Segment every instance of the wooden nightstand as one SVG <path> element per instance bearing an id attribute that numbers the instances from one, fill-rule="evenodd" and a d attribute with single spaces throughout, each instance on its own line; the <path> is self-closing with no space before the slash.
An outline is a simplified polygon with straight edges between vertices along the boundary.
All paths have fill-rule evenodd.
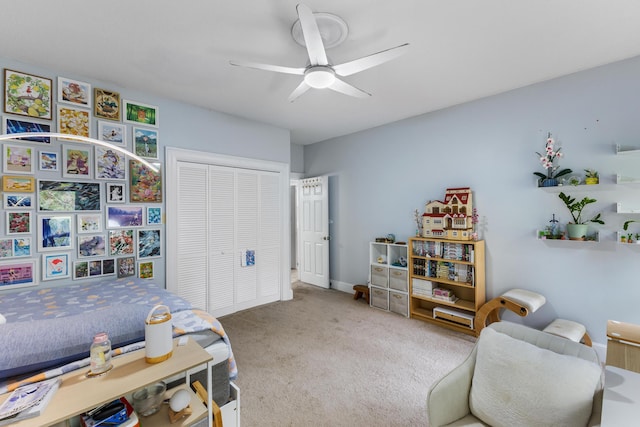
<path id="1" fill-rule="evenodd" d="M 168 414 L 168 406 L 164 404 L 159 412 L 149 417 L 141 417 L 141 423 L 156 426 L 187 426 L 209 416 L 209 425 L 212 425 L 212 415 L 189 387 L 189 375 L 188 370 L 206 364 L 208 383 L 208 392 L 211 396 L 211 367 L 212 357 L 193 340 L 189 339 L 186 345 L 178 346 L 177 338 L 174 342 L 174 350 L 172 358 L 157 364 L 146 364 L 145 359 L 145 349 L 139 350 L 112 359 L 113 369 L 103 376 L 92 378 L 86 378 L 87 368 L 68 373 L 62 376 L 62 384 L 42 415 L 13 424 L 14 427 L 40 427 L 53 425 L 85 412 L 97 406 L 119 398 L 145 386 L 185 372 L 186 378 L 184 388 L 190 391 L 192 414 L 188 417 L 174 424 L 170 424 Z M 0 397 L 0 404 L 8 397 L 8 393 Z M 167 390 L 167 395 L 172 394 L 176 389 Z"/>

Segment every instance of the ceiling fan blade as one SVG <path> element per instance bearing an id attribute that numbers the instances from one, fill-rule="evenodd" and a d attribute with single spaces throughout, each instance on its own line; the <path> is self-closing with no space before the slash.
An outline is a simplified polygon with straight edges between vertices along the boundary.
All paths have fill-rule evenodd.
<path id="1" fill-rule="evenodd" d="M 295 101 L 296 99 L 310 89 L 310 86 L 304 81 L 302 81 L 300 85 L 290 94 L 288 99 L 290 103 L 291 102 Z"/>
<path id="2" fill-rule="evenodd" d="M 305 68 L 297 68 L 281 66 L 251 62 L 235 61 L 230 61 L 230 65 L 239 66 L 257 69 L 276 72 L 281 73 L 299 75 L 304 75 Z"/>
<path id="3" fill-rule="evenodd" d="M 371 94 L 353 86 L 341 80 L 336 78 L 335 80 L 328 88 L 341 93 L 351 96 L 361 98 L 365 98 L 372 95 Z"/>
<path id="4" fill-rule="evenodd" d="M 401 45 L 385 50 L 345 63 L 333 66 L 335 73 L 341 76 L 348 76 L 353 74 L 373 67 L 398 57 L 407 52 L 410 43 L 406 43 Z"/>
<path id="5" fill-rule="evenodd" d="M 300 23 L 311 65 L 328 65 L 328 62 L 324 46 L 318 26 L 312 11 L 309 7 L 303 4 L 297 4 L 297 12 L 299 17 Z"/>

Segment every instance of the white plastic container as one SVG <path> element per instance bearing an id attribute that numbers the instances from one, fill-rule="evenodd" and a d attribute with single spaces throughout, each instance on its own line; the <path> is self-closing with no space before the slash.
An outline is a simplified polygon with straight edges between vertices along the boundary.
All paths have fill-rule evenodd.
<path id="1" fill-rule="evenodd" d="M 159 363 L 170 358 L 173 352 L 172 326 L 170 310 L 166 305 L 156 305 L 149 313 L 145 322 L 145 349 L 146 347 L 145 359 L 147 363 Z"/>

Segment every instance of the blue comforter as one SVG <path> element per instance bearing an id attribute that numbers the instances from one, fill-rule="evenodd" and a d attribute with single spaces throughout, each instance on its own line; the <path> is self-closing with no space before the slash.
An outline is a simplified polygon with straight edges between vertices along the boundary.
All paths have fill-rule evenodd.
<path id="1" fill-rule="evenodd" d="M 187 301 L 148 280 L 127 278 L 101 282 L 43 289 L 35 289 L 0 295 L 0 312 L 8 322 L 0 327 L 0 391 L 10 390 L 12 386 L 25 383 L 17 380 L 26 377 L 33 377 L 38 380 L 85 366 L 88 361 L 89 347 L 95 334 L 106 331 L 117 354 L 143 347 L 145 319 L 152 308 L 159 304 L 168 305 L 172 314 L 174 336 L 206 330 L 211 330 L 221 336 L 229 346 L 230 358 L 230 378 L 234 379 L 237 373 L 228 338 L 221 325 L 216 319 L 204 312 L 195 308 Z"/>

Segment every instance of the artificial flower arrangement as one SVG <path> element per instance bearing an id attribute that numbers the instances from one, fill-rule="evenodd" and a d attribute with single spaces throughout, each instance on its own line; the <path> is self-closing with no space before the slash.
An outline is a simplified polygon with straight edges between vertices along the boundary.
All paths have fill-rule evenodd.
<path id="1" fill-rule="evenodd" d="M 558 186 L 558 178 L 573 172 L 572 170 L 567 168 L 559 170 L 559 166 L 555 164 L 556 160 L 562 158 L 563 154 L 560 148 L 555 149 L 555 141 L 550 132 L 549 131 L 546 141 L 544 154 L 536 152 L 542 165 L 546 170 L 546 174 L 539 172 L 534 172 L 534 174 L 540 178 L 538 179 L 539 186 Z"/>

